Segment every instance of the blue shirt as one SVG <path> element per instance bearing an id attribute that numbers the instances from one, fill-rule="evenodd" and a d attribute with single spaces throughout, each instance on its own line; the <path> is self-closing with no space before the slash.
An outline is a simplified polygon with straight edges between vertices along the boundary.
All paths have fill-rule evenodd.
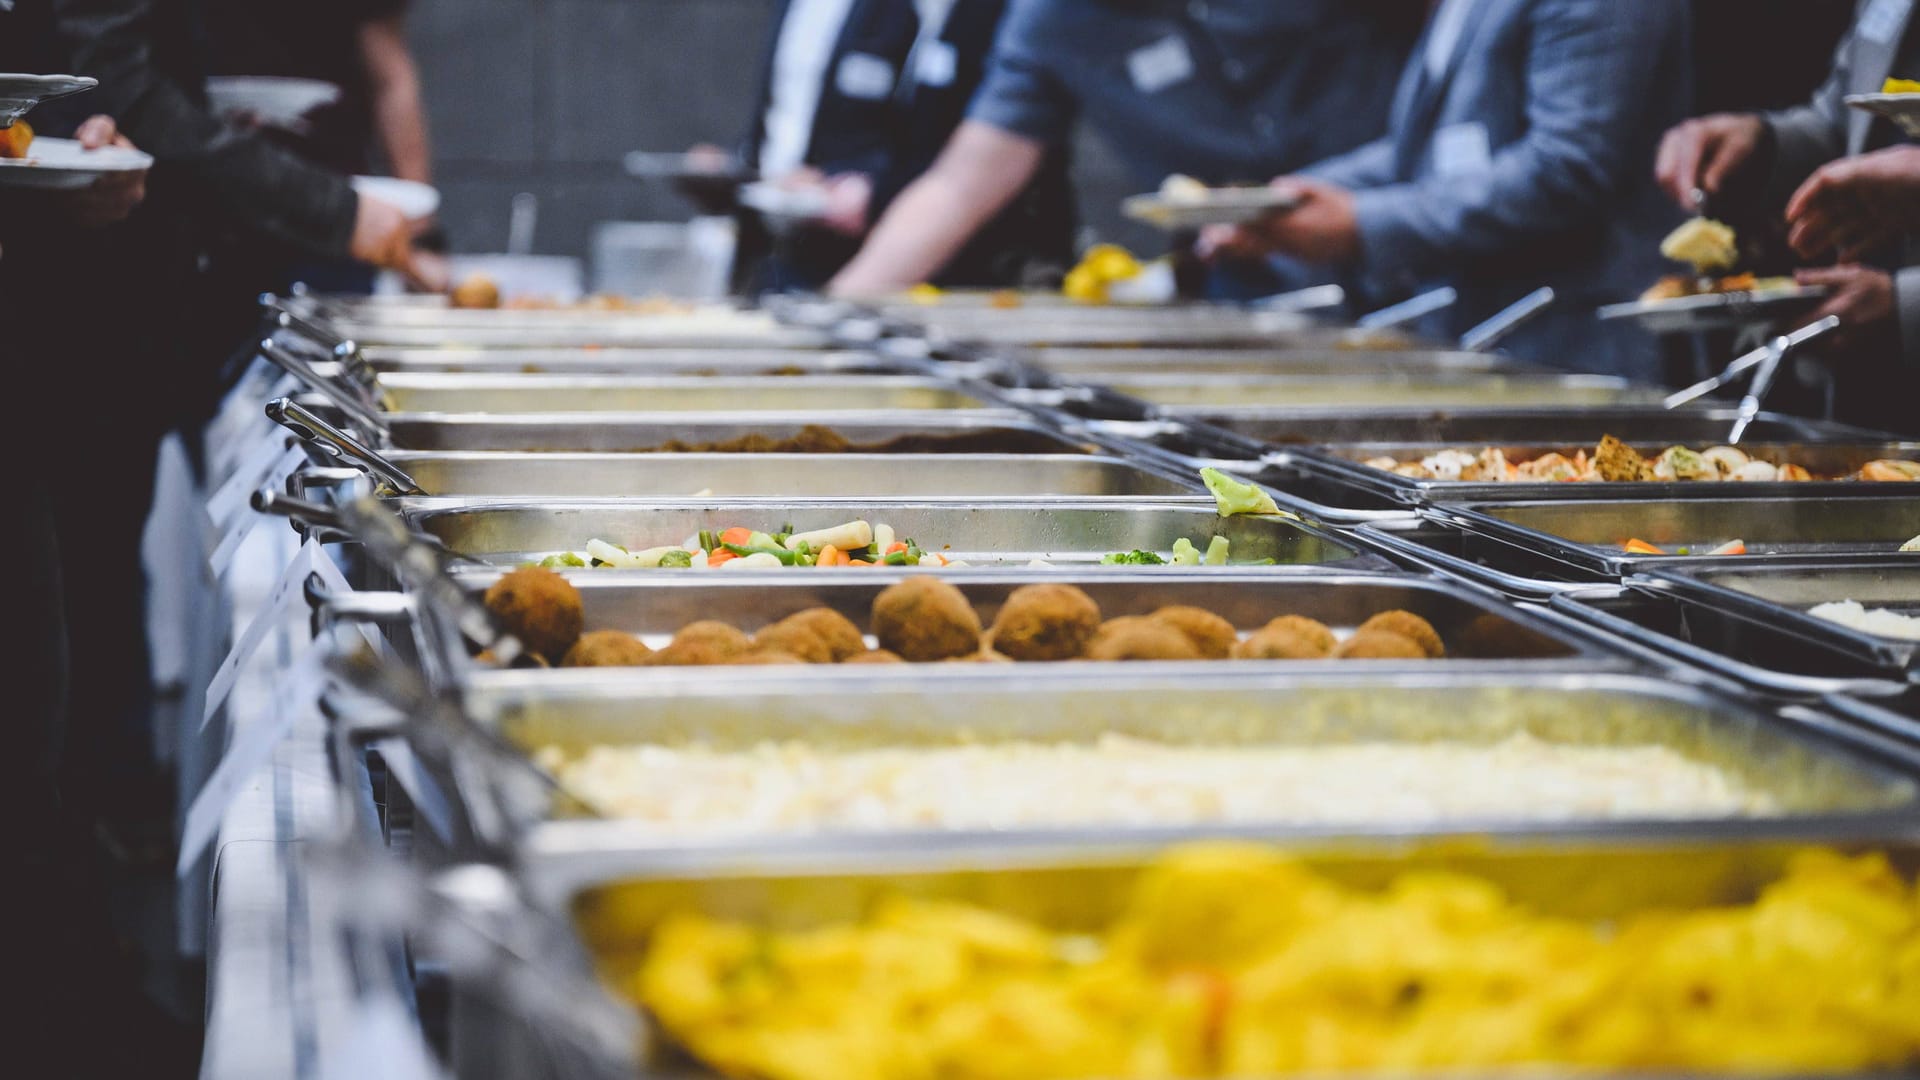
<path id="1" fill-rule="evenodd" d="M 1356 11 L 1372 8 L 1347 0 L 1014 0 L 968 118 L 1054 145 L 1065 140 L 1077 118 L 1097 128 L 1144 188 L 1154 186 L 1171 173 L 1185 173 L 1208 183 L 1261 182 L 1360 145 L 1382 133 L 1412 34 Z"/>

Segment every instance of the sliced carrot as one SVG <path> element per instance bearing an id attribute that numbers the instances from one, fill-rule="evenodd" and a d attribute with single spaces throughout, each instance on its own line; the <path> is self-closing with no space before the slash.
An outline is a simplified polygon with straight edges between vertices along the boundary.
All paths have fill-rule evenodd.
<path id="1" fill-rule="evenodd" d="M 728 561 L 739 557 L 733 551 L 723 549 L 710 553 L 708 557 L 708 567 L 717 567 Z"/>
<path id="2" fill-rule="evenodd" d="M 883 554 L 893 554 L 907 551 L 909 546 L 904 542 L 897 541 L 888 546 Z"/>
<path id="3" fill-rule="evenodd" d="M 1736 556 L 1745 555 L 1749 552 L 1743 540 L 1735 540 L 1712 550 L 1707 554 L 1715 556 Z"/>
<path id="4" fill-rule="evenodd" d="M 876 564 L 863 560 L 850 560 L 848 565 L 862 567 L 870 567 Z"/>
<path id="5" fill-rule="evenodd" d="M 843 550 L 838 553 L 836 565 L 843 567 L 851 565 L 853 560 L 850 552 Z"/>
<path id="6" fill-rule="evenodd" d="M 835 567 L 839 565 L 840 551 L 836 546 L 830 544 L 824 546 L 820 551 L 815 563 L 815 567 Z"/>
<path id="7" fill-rule="evenodd" d="M 1661 549 L 1640 539 L 1630 539 L 1623 544 L 1624 552 L 1638 554 L 1661 555 L 1667 554 Z"/>
<path id="8" fill-rule="evenodd" d="M 733 527 L 723 531 L 718 535 L 722 543 L 744 546 L 749 545 L 753 531 L 743 527 Z"/>

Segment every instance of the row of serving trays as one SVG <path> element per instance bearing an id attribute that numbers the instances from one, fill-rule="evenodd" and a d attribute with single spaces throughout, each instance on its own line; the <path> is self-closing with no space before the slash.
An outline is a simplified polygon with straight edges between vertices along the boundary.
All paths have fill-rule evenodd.
<path id="1" fill-rule="evenodd" d="M 1271 409 L 1275 435 L 1235 442 L 1226 429 L 1136 398 L 1086 394 L 1032 371 L 1008 391 L 979 357 L 899 366 L 882 389 L 941 400 L 878 412 L 798 403 L 790 386 L 845 379 L 846 367 L 794 364 L 795 377 L 688 356 L 681 371 L 760 375 L 727 381 L 719 411 L 661 409 L 662 393 L 709 401 L 714 390 L 650 380 L 647 412 L 393 413 L 364 435 L 431 494 L 389 500 L 415 528 L 461 556 L 452 579 L 472 597 L 519 560 L 603 537 L 637 549 L 722 525 L 818 527 L 864 517 L 976 564 L 947 574 L 987 622 L 1016 586 L 1045 581 L 1079 586 L 1112 618 L 1185 603 L 1216 611 L 1245 633 L 1278 613 L 1312 616 L 1343 632 L 1387 607 L 1425 616 L 1449 643 L 1450 659 L 1432 662 L 1262 662 L 775 668 L 500 671 L 449 657 L 464 712 L 486 741 L 429 762 L 477 830 L 510 785 L 473 784 L 472 756 L 503 753 L 522 767 L 546 754 L 625 746 L 810 747 L 1093 744 L 1115 734 L 1172 746 L 1320 747 L 1367 743 L 1410 749 L 1451 741 L 1490 748 L 1517 735 L 1564 747 L 1648 746 L 1678 751 L 1768 793 L 1775 810 L 1764 815 L 1583 812 L 1549 789 L 1519 816 L 1339 814 L 1225 825 L 1061 822 L 960 829 L 877 827 L 851 831 L 662 829 L 619 817 L 596 817 L 538 784 L 513 806 L 509 885 L 561 933 L 541 959 L 593 995 L 592 975 L 642 949 L 660 919 L 687 909 L 783 927 L 856 919 L 885 894 L 964 899 L 1054 924 L 1097 925 L 1151 859 L 1191 839 L 1233 837 L 1282 851 L 1357 882 L 1442 866 L 1483 876 L 1538 910 L 1604 920 L 1651 908 L 1749 901 L 1806 844 L 1890 852 L 1910 878 L 1920 860 L 1920 754 L 1911 724 L 1879 706 L 1904 677 L 1897 657 L 1858 658 L 1829 641 L 1832 667 L 1797 682 L 1792 630 L 1676 587 L 1637 592 L 1642 568 L 1524 577 L 1557 553 L 1530 538 L 1459 554 L 1461 573 L 1427 546 L 1473 536 L 1444 492 L 1383 492 L 1316 458 L 1308 470 L 1285 425 L 1315 417 Z M 578 570 L 588 629 L 620 628 L 656 646 L 687 622 L 715 618 L 751 631 L 813 606 L 862 622 L 875 594 L 900 575 L 885 571 L 791 570 L 723 577 L 694 572 Z M 536 1012 L 514 994 L 530 982 L 494 971 L 452 1027 L 452 1059 L 460 1076 L 553 1075 L 552 1026 L 592 1010 L 561 996 Z M 368 348 L 386 394 L 473 394 L 466 403 L 513 407 L 552 392 L 487 362 L 465 387 L 450 364 L 383 362 Z M 1724 643 L 1731 663 L 1696 663 L 1604 621 L 1644 595 L 1670 605 L 1702 651 Z M 1274 558 L 1275 568 L 1096 567 L 1100 555 L 1218 536 L 1242 559 Z M 1265 482 L 1298 516 L 1220 518 L 1195 477 L 1211 463 Z M 667 445 L 794 437 L 822 422 L 870 451 L 857 454 L 651 453 Z M 608 1075 L 687 1072 L 692 1065 L 654 1030 L 589 1054 Z M 517 323 L 462 315 L 459 335 L 430 320 L 391 323 L 426 340 L 530 341 Z M 399 655 L 445 649 L 434 612 L 417 609 L 395 640 Z M 1302 475 L 1373 515 L 1348 519 L 1290 495 Z M 1621 412 L 1662 434 L 1615 431 L 1629 440 L 1686 441 L 1687 428 L 1667 414 Z M 1560 586 L 1518 604 L 1494 587 L 1509 579 Z M 466 866 L 438 879 L 448 895 L 486 891 Z M 295 480 L 304 494 L 341 482 L 340 471 L 316 468 Z M 1780 422 L 1781 441 L 1818 443 L 1822 433 Z M 1807 488 L 1730 501 L 1778 507 Z M 370 342 L 380 318 L 338 327 Z M 1703 638 L 1709 615 L 1724 620 L 1722 640 Z M 1620 502 L 1693 492 L 1631 491 Z"/>

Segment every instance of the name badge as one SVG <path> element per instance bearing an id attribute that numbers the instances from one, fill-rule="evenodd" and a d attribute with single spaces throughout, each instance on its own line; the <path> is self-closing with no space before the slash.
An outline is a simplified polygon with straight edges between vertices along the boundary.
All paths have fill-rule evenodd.
<path id="1" fill-rule="evenodd" d="M 1436 173 L 1443 177 L 1456 177 L 1490 172 L 1492 164 L 1492 153 L 1489 133 L 1484 125 L 1476 123 L 1461 123 L 1442 128 L 1435 135 L 1433 146 L 1433 160 Z"/>
<path id="2" fill-rule="evenodd" d="M 1860 37 L 1878 45 L 1891 44 L 1906 22 L 1910 13 L 1911 0 L 1875 0 L 1860 18 L 1857 31 Z"/>
<path id="3" fill-rule="evenodd" d="M 885 99 L 892 93 L 896 79 L 895 69 L 888 61 L 874 55 L 862 53 L 848 53 L 841 59 L 836 72 L 836 87 L 841 95 L 852 99 L 872 101 Z"/>
<path id="4" fill-rule="evenodd" d="M 957 75 L 957 51 L 953 45 L 945 41 L 932 40 L 924 42 L 917 53 L 914 76 L 919 85 L 935 88 L 943 88 L 951 85 Z"/>
<path id="5" fill-rule="evenodd" d="M 1143 94 L 1152 94 L 1189 80 L 1195 72 L 1194 62 L 1185 40 L 1176 34 L 1130 53 L 1127 64 L 1134 87 Z"/>

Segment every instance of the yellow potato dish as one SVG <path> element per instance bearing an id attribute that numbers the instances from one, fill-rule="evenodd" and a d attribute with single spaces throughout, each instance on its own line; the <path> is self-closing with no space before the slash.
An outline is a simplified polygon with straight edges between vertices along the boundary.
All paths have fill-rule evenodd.
<path id="1" fill-rule="evenodd" d="M 675 1041 L 708 1066 L 730 1076 L 813 1080 L 1213 1076 L 1535 1065 L 1744 1071 L 1880 1069 L 1920 1061 L 1920 898 L 1881 857 L 1807 852 L 1751 905 L 1638 915 L 1609 926 L 1547 916 L 1519 906 L 1488 881 L 1447 871 L 1406 872 L 1377 892 L 1348 887 L 1260 846 L 1199 845 L 1172 852 L 1139 878 L 1123 914 L 1100 935 L 1064 935 L 974 906 L 897 897 L 880 902 L 863 922 L 788 933 L 682 914 L 659 925 L 646 952 L 612 977 Z"/>

